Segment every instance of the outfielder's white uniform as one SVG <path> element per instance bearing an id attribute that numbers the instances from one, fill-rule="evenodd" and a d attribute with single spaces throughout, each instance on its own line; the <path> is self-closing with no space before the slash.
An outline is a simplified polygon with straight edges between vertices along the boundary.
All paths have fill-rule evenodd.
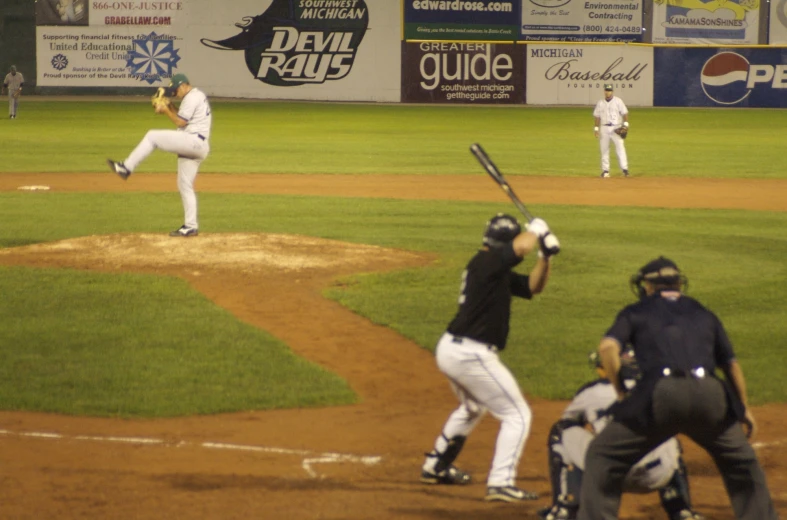
<path id="1" fill-rule="evenodd" d="M 599 118 L 599 139 L 601 155 L 601 164 L 602 172 L 609 172 L 610 168 L 610 160 L 609 155 L 610 139 L 614 145 L 619 164 L 622 170 L 628 171 L 628 161 L 624 141 L 619 135 L 615 133 L 615 129 L 619 128 L 624 121 L 623 117 L 628 114 L 627 108 L 623 101 L 615 95 L 608 101 L 605 97 L 597 102 L 593 114 L 595 118 Z"/>
<path id="2" fill-rule="evenodd" d="M 184 209 L 186 227 L 198 230 L 197 201 L 194 185 L 200 164 L 208 155 L 212 118 L 210 105 L 205 93 L 193 87 L 183 98 L 178 109 L 178 117 L 187 122 L 186 126 L 177 130 L 150 130 L 123 163 L 128 170 L 133 172 L 139 164 L 157 148 L 178 155 L 178 170 L 177 183 Z"/>
<path id="3" fill-rule="evenodd" d="M 19 102 L 19 96 L 14 97 L 14 94 L 21 88 L 24 83 L 23 75 L 18 70 L 15 74 L 9 73 L 5 76 L 3 85 L 7 90 L 9 101 L 9 118 L 16 118 L 17 110 Z"/>
<path id="4" fill-rule="evenodd" d="M 679 465 L 680 448 L 677 440 L 673 437 L 657 447 L 640 460 L 629 472 L 624 483 L 624 491 L 632 493 L 648 493 L 662 488 L 669 482 Z M 592 425 L 596 435 L 609 423 L 611 417 L 603 413 L 618 399 L 613 385 L 606 380 L 599 380 L 584 387 L 574 398 L 563 413 L 562 418 L 580 421 L 583 418 Z M 552 448 L 561 454 L 565 463 L 574 465 L 584 471 L 585 467 L 585 456 L 589 445 L 595 434 L 580 426 L 564 429 L 561 442 Z"/>

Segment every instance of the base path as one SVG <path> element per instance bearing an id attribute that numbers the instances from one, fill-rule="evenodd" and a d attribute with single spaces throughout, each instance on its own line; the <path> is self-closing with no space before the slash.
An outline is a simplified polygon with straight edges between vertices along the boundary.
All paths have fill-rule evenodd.
<path id="1" fill-rule="evenodd" d="M 535 421 L 520 468 L 519 486 L 541 492 L 543 499 L 529 504 L 487 504 L 482 501 L 498 423 L 487 417 L 469 440 L 458 462 L 477 479 L 468 488 L 432 487 L 418 483 L 419 465 L 455 402 L 430 353 L 388 329 L 373 324 L 319 295 L 337 274 L 427 265 L 432 257 L 287 235 L 206 233 L 196 239 L 171 243 L 149 234 L 77 238 L 55 244 L 41 244 L 0 250 L 0 264 L 87 268 L 109 271 L 153 272 L 183 277 L 197 290 L 244 321 L 270 332 L 298 353 L 345 377 L 362 401 L 356 406 L 240 413 L 175 419 L 127 420 L 68 417 L 36 413 L 0 412 L 0 519 L 259 519 L 411 520 L 530 519 L 550 501 L 545 448 L 548 429 L 567 403 L 530 399 Z M 588 178 L 566 179 L 513 177 L 510 182 L 528 203 L 737 209 L 787 211 L 787 181 Z M 484 176 L 201 175 L 197 182 L 198 192 L 294 194 L 328 196 L 509 202 Z M 111 174 L 62 174 L 0 174 L 0 191 L 13 191 L 22 186 L 48 186 L 51 192 L 176 191 L 174 174 L 135 174 L 125 183 Z M 787 408 L 781 404 L 755 408 L 761 431 L 756 444 L 780 513 L 787 516 Z M 713 520 L 733 520 L 719 474 L 706 454 L 684 441 L 695 507 Z M 656 494 L 624 497 L 621 519 L 665 519 Z M 183 269 L 185 259 L 214 258 L 214 263 Z M 299 309 L 309 308 L 311 328 L 300 327 Z M 302 250 L 319 251 L 322 256 L 303 261 Z M 210 247 L 211 255 L 199 255 L 199 247 Z"/>
<path id="2" fill-rule="evenodd" d="M 561 204 L 693 208 L 728 208 L 770 211 L 787 211 L 787 180 L 699 179 L 664 178 L 566 178 L 513 176 L 507 180 L 527 204 Z M 398 175 L 370 175 L 200 174 L 197 180 L 197 192 L 292 194 L 302 195 L 393 198 L 424 200 L 508 201 L 501 190 L 495 189 L 486 176 L 452 175 L 430 176 Z M 14 190 L 22 186 L 47 186 L 56 191 L 152 191 L 176 191 L 174 174 L 134 174 L 125 183 L 112 174 L 61 174 L 0 174 L 0 191 Z"/>

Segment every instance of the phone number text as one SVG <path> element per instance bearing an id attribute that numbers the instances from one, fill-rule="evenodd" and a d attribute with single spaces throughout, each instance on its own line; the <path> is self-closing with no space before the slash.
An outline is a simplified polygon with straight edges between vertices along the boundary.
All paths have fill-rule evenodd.
<path id="1" fill-rule="evenodd" d="M 171 11 L 179 11 L 183 10 L 183 2 L 155 1 L 144 1 L 140 2 L 118 1 L 113 2 L 91 2 L 92 9 L 97 10 L 117 10 L 162 11 L 168 10 Z"/>
<path id="2" fill-rule="evenodd" d="M 583 32 L 588 33 L 596 33 L 615 34 L 626 33 L 641 34 L 641 27 L 637 26 L 622 26 L 600 25 L 583 25 Z"/>

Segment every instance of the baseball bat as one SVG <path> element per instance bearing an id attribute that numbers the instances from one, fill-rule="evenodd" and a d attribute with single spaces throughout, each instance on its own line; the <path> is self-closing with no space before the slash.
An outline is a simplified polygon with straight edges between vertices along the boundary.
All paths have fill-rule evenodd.
<path id="1" fill-rule="evenodd" d="M 527 208 L 521 201 L 506 180 L 503 175 L 479 143 L 471 144 L 470 150 L 489 175 L 503 190 L 507 194 L 514 204 L 525 217 L 529 223 L 535 217 L 533 217 Z"/>

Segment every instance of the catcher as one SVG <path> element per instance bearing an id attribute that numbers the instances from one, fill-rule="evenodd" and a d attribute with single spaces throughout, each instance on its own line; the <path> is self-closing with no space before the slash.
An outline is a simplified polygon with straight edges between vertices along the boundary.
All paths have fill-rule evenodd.
<path id="1" fill-rule="evenodd" d="M 24 83 L 24 79 L 22 74 L 18 72 L 16 66 L 12 65 L 9 72 L 5 77 L 3 85 L 3 92 L 8 91 L 9 101 L 9 119 L 16 119 L 19 101 Z"/>
<path id="2" fill-rule="evenodd" d="M 549 470 L 553 493 L 553 503 L 551 507 L 540 511 L 539 516 L 545 520 L 575 520 L 580 507 L 579 498 L 587 449 L 594 436 L 604 428 L 611 418 L 606 411 L 617 400 L 617 394 L 601 365 L 598 353 L 594 352 L 590 357 L 590 364 L 598 372 L 599 378 L 582 386 L 557 422 L 551 428 L 548 440 Z M 625 488 L 627 492 L 643 494 L 658 491 L 662 505 L 670 520 L 703 520 L 704 516 L 692 511 L 686 469 L 681 456 L 681 449 L 678 441 L 674 436 L 643 457 L 629 472 L 625 480 Z M 628 388 L 633 388 L 640 374 L 631 349 L 621 355 L 621 368 L 620 377 Z"/>
<path id="3" fill-rule="evenodd" d="M 168 88 L 160 87 L 151 98 L 155 113 L 165 115 L 178 130 L 150 130 L 124 162 L 119 162 L 108 159 L 109 168 L 124 180 L 128 178 L 141 162 L 157 149 L 178 155 L 177 185 L 181 196 L 184 212 L 184 225 L 168 234 L 174 237 L 193 237 L 198 235 L 197 200 L 194 186 L 200 164 L 208 155 L 210 149 L 209 144 L 212 122 L 212 112 L 207 96 L 200 90 L 190 84 L 189 79 L 183 74 L 175 74 Z M 182 100 L 176 110 L 169 97 L 176 97 Z"/>
<path id="4" fill-rule="evenodd" d="M 624 141 L 627 136 L 629 128 L 628 113 L 627 107 L 619 97 L 614 96 L 612 84 L 604 84 L 604 98 L 598 101 L 593 112 L 595 124 L 594 129 L 594 135 L 599 140 L 601 156 L 601 178 L 609 178 L 610 160 L 609 153 L 610 141 L 614 144 L 618 161 L 624 177 L 629 177 L 628 162 Z"/>

